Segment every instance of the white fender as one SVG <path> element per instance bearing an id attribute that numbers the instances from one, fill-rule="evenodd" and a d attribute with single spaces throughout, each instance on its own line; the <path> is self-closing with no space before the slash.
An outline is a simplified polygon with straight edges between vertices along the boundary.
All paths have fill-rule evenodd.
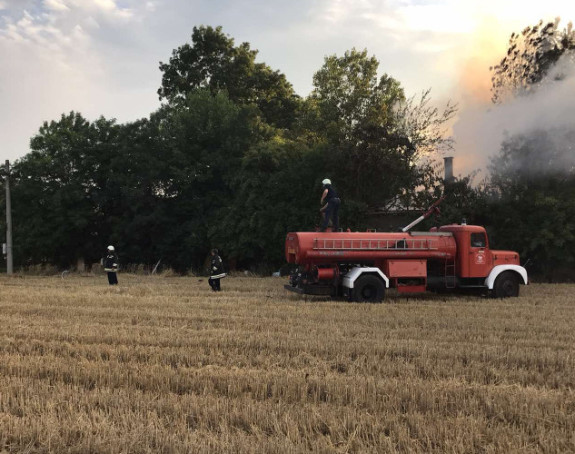
<path id="1" fill-rule="evenodd" d="M 485 280 L 485 285 L 491 290 L 493 289 L 494 283 L 499 274 L 505 271 L 513 271 L 521 276 L 525 285 L 529 284 L 528 283 L 528 278 L 526 269 L 524 267 L 517 265 L 498 265 L 493 268 L 488 276 Z"/>
<path id="2" fill-rule="evenodd" d="M 378 274 L 385 283 L 386 288 L 389 288 L 389 279 L 379 268 L 375 267 L 354 267 L 343 277 L 342 284 L 345 287 L 350 289 L 354 288 L 354 284 L 357 279 L 362 275 L 367 273 L 374 274 Z"/>

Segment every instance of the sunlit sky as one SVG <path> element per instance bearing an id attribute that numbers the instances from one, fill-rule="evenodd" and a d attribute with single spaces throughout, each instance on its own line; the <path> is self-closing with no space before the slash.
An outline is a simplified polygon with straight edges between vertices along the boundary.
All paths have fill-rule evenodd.
<path id="1" fill-rule="evenodd" d="M 436 102 L 457 101 L 463 110 L 470 104 L 487 100 L 490 76 L 488 68 L 502 57 L 510 34 L 540 21 L 561 17 L 563 26 L 575 18 L 575 2 L 564 0 L 529 1 L 509 0 L 299 0 L 285 1 L 263 0 L 0 0 L 0 158 L 13 160 L 29 152 L 29 140 L 45 120 L 57 119 L 63 113 L 75 110 L 92 120 L 101 115 L 123 122 L 145 117 L 160 106 L 156 93 L 160 83 L 159 61 L 167 61 L 173 49 L 190 40 L 193 25 L 219 25 L 238 42 L 247 41 L 259 51 L 259 60 L 285 73 L 299 95 L 307 96 L 312 88 L 312 76 L 321 66 L 326 55 L 341 54 L 352 47 L 365 48 L 380 60 L 380 73 L 386 72 L 400 81 L 410 96 L 430 87 Z"/>

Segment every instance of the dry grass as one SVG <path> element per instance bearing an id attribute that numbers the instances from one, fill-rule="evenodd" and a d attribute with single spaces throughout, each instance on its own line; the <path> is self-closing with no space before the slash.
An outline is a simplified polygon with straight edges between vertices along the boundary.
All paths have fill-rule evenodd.
<path id="1" fill-rule="evenodd" d="M 110 288 L 103 277 L 0 278 L 0 451 L 31 453 L 314 452 L 575 452 L 575 285 L 534 285 L 523 289 L 520 299 L 498 301 L 475 297 L 425 295 L 415 298 L 390 297 L 384 305 L 308 300 L 284 292 L 282 279 L 228 278 L 222 282 L 222 294 L 209 293 L 207 282 L 192 278 L 139 277 L 120 275 L 120 288 Z"/>

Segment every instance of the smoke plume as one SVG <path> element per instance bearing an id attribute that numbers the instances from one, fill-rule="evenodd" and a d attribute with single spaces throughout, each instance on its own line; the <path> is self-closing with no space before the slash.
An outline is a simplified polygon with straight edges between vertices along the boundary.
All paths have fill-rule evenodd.
<path id="1" fill-rule="evenodd" d="M 574 53 L 565 53 L 530 93 L 512 97 L 497 105 L 484 102 L 476 102 L 462 110 L 453 128 L 455 142 L 455 160 L 464 163 L 459 167 L 464 175 L 478 169 L 483 177 L 487 176 L 489 165 L 493 158 L 500 153 L 503 143 L 516 137 L 531 148 L 536 147 L 539 159 L 533 159 L 533 166 L 540 166 L 548 157 L 547 162 L 554 172 L 569 172 L 575 168 L 575 145 L 571 141 L 575 132 L 575 57 Z M 520 167 L 530 173 L 537 172 L 539 168 L 531 168 L 529 162 L 521 162 Z M 544 135 L 546 140 L 539 140 Z"/>

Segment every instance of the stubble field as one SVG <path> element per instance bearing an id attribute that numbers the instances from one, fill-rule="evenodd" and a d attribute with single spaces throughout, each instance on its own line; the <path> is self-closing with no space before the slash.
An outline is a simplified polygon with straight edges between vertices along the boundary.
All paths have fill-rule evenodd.
<path id="1" fill-rule="evenodd" d="M 575 452 L 575 285 L 533 285 L 521 288 L 522 297 L 511 300 L 491 300 L 479 297 L 425 295 L 409 298 L 391 295 L 384 304 L 361 304 L 305 298 L 285 293 L 282 278 L 229 278 L 222 281 L 223 293 L 211 294 L 205 279 L 120 276 L 120 288 L 110 288 L 103 277 L 0 278 L 0 453 L 45 453 L 328 452 L 470 452 Z"/>

